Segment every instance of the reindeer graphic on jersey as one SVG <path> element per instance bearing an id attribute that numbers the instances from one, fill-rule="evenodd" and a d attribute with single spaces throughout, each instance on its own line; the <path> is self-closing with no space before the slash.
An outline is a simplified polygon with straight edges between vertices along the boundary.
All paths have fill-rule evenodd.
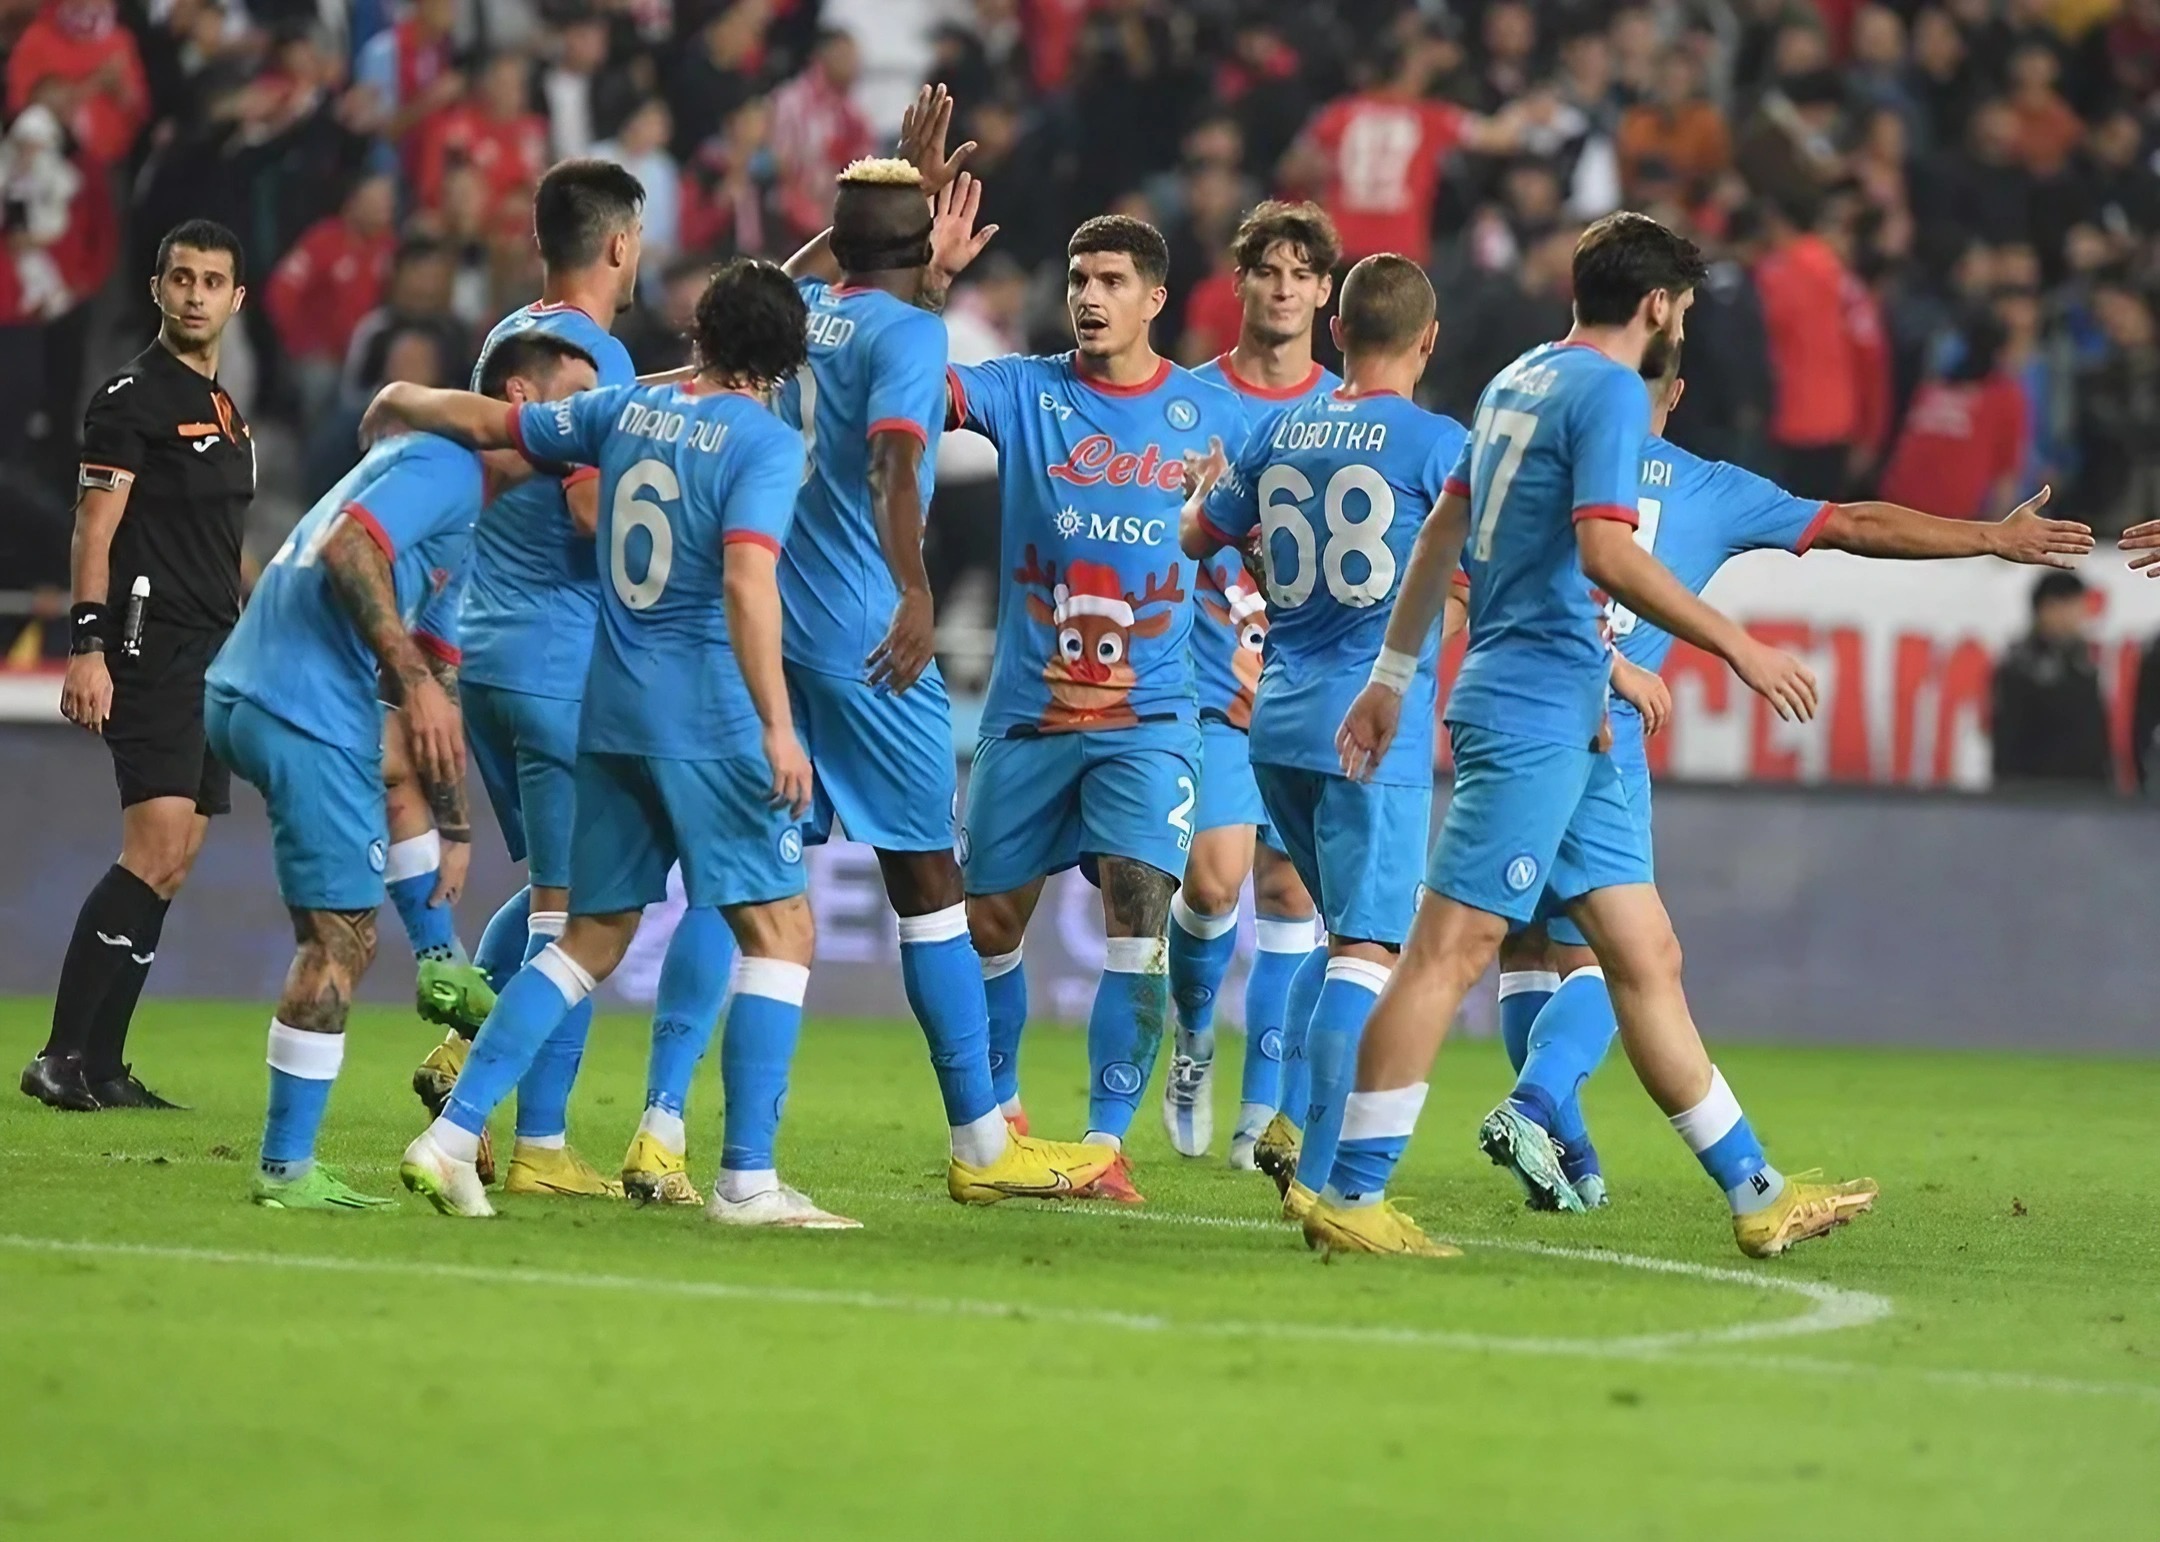
<path id="1" fill-rule="evenodd" d="M 1128 701 L 1138 679 L 1129 657 L 1134 639 L 1160 637 L 1175 621 L 1175 607 L 1187 599 L 1174 564 L 1160 583 L 1151 572 L 1140 595 L 1127 594 L 1114 568 L 1081 559 L 1068 564 L 1061 580 L 1054 564 L 1045 564 L 1032 544 L 1025 549 L 1026 564 L 1014 572 L 1015 581 L 1047 594 L 1028 593 L 1026 603 L 1031 620 L 1054 629 L 1054 650 L 1042 673 L 1052 697 L 1038 724 L 1045 731 L 1127 727 L 1140 721 Z M 1142 619 L 1139 612 L 1162 606 Z"/>
<path id="2" fill-rule="evenodd" d="M 1210 562 L 1202 566 L 1195 598 L 1213 620 L 1231 634 L 1235 644 L 1231 662 L 1238 689 L 1227 710 L 1227 720 L 1233 727 L 1249 731 L 1256 690 L 1263 670 L 1263 647 L 1269 624 L 1264 597 L 1255 587 L 1245 569 L 1238 564 Z"/>

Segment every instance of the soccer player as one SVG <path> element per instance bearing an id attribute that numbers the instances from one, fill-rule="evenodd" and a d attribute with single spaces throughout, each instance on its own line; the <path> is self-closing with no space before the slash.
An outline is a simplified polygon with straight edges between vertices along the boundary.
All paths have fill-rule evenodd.
<path id="1" fill-rule="evenodd" d="M 1269 658 L 1252 710 L 1253 773 L 1269 819 L 1308 891 L 1318 895 L 1328 934 L 1324 981 L 1310 1015 L 1311 1108 L 1326 1115 L 1306 1121 L 1297 1175 L 1286 1191 L 1286 1213 L 1300 1219 L 1332 1163 L 1342 1103 L 1364 1024 L 1410 932 L 1431 802 L 1438 639 L 1424 638 L 1404 692 L 1408 723 L 1366 779 L 1353 782 L 1342 773 L 1334 735 L 1361 681 L 1378 658 L 1393 596 L 1425 512 L 1437 502 L 1466 436 L 1461 424 L 1417 407 L 1410 399 L 1437 340 L 1434 291 L 1423 270 L 1405 258 L 1386 253 L 1361 260 L 1347 275 L 1332 331 L 1346 363 L 1341 387 L 1301 402 L 1264 423 L 1231 473 L 1201 478 L 1214 489 L 1187 502 L 1182 531 L 1187 552 L 1242 547 L 1260 531 L 1271 615 Z"/>
<path id="2" fill-rule="evenodd" d="M 1068 242 L 1067 306 L 1078 348 L 1056 357 L 1012 356 L 949 370 L 949 426 L 978 430 L 999 448 L 1002 503 L 1000 604 L 993 664 L 964 818 L 962 861 L 970 927 L 986 980 L 996 1090 L 1009 1115 L 1020 1113 L 1016 1055 L 1027 1012 L 1021 941 L 1048 874 L 1083 863 L 1102 887 L 1107 955 L 1089 1021 L 1090 1107 L 1086 1140 L 1118 1152 L 1118 1161 L 1081 1193 L 1138 1204 L 1122 1145 L 1148 1081 L 1169 1012 L 1165 924 L 1194 831 L 1201 757 L 1188 641 L 1194 568 L 1177 543 L 1187 453 L 1242 438 L 1243 416 L 1234 399 L 1153 352 L 1148 326 L 1166 301 L 1167 245 L 1153 226 L 1120 215 L 1087 220 Z"/>
<path id="3" fill-rule="evenodd" d="M 600 484 L 589 466 L 560 479 L 536 475 L 482 509 L 474 536 L 474 569 L 462 617 L 467 738 L 512 858 L 526 860 L 530 884 L 502 906 L 483 933 L 476 960 L 495 990 L 564 928 L 574 811 L 574 769 L 581 702 L 600 604 L 601 579 L 593 543 Z M 645 1112 L 622 1165 L 622 1186 L 604 1177 L 567 1143 L 567 1107 L 591 1021 L 591 1006 L 581 1002 L 540 1051 L 518 1089 L 515 1146 L 505 1185 L 508 1191 L 603 1197 L 628 1190 L 641 1199 L 686 1204 L 702 1202 L 686 1171 L 683 1110 L 691 1078 L 712 1034 L 728 978 L 730 935 L 715 911 L 687 910 L 669 949 L 655 1006 Z M 550 169 L 535 191 L 532 220 L 543 271 L 541 300 L 503 318 L 482 348 L 482 364 L 503 341 L 535 332 L 566 338 L 595 357 L 603 386 L 628 384 L 636 375 L 627 351 L 608 331 L 612 318 L 633 304 L 641 247 L 642 185 L 611 161 L 569 160 Z M 476 998 L 461 1003 L 451 1033 L 414 1074 L 415 1091 L 437 1116 L 488 1006 Z"/>
<path id="4" fill-rule="evenodd" d="M 1226 549 L 1200 553 L 1192 641 L 1203 748 L 1195 833 L 1169 928 L 1169 974 L 1178 1034 L 1164 1091 L 1163 1116 L 1173 1147 L 1188 1156 L 1204 1155 L 1211 1147 L 1214 1002 L 1234 950 L 1237 905 L 1248 874 L 1254 880 L 1256 956 L 1245 987 L 1246 1046 L 1239 1113 L 1228 1152 L 1231 1167 L 1251 1170 L 1262 1133 L 1279 1116 L 1274 1142 L 1280 1148 L 1304 1114 L 1303 1012 L 1290 1020 L 1291 980 L 1310 957 L 1307 985 L 1316 992 L 1326 950 L 1313 947 L 1313 900 L 1268 825 L 1251 767 L 1248 735 L 1270 617 L 1237 551 Z M 1236 347 L 1192 372 L 1233 392 L 1250 428 L 1274 413 L 1332 391 L 1341 380 L 1313 359 L 1314 319 L 1328 301 L 1341 248 L 1333 224 L 1317 205 L 1269 202 L 1257 206 L 1238 227 L 1231 248 L 1243 318 Z"/>
<path id="5" fill-rule="evenodd" d="M 948 1191 L 956 1201 L 989 1203 L 1014 1195 L 1067 1194 L 1099 1178 L 1115 1155 L 1099 1146 L 1048 1143 L 1009 1132 L 992 1086 L 985 987 L 968 935 L 961 872 L 953 853 L 956 781 L 949 700 L 933 655 L 934 614 L 920 547 L 946 402 L 945 325 L 920 304 L 932 247 L 933 212 L 922 171 L 902 158 L 854 162 L 839 175 L 831 230 L 788 263 L 791 273 L 837 264 L 831 278 L 798 277 L 808 309 L 808 366 L 779 393 L 775 410 L 801 432 L 809 468 L 780 564 L 787 678 L 793 713 L 815 774 L 808 841 L 825 841 L 835 825 L 875 849 L 889 900 L 897 913 L 904 989 L 930 1047 L 951 1134 Z M 971 230 L 981 189 L 964 174 L 938 191 L 943 212 Z"/>
<path id="6" fill-rule="evenodd" d="M 792 281 L 776 265 L 739 258 L 716 270 L 695 311 L 696 376 L 687 381 L 609 386 L 562 403 L 511 412 L 473 394 L 393 385 L 378 397 L 370 418 L 450 434 L 481 449 L 514 445 L 536 462 L 599 466 L 601 493 L 597 539 L 606 572 L 579 730 L 567 924 L 501 991 L 439 1118 L 404 1151 L 400 1179 L 449 1216 L 492 1214 L 474 1166 L 480 1131 L 552 1033 L 619 963 L 647 905 L 664 897 L 669 866 L 679 862 L 689 905 L 720 908 L 742 949 L 721 1057 L 725 1112 L 722 1164 L 706 1215 L 727 1224 L 834 1228 L 855 1226 L 779 1180 L 773 1153 L 814 945 L 798 822 L 810 805 L 811 769 L 796 737 L 783 669 L 781 605 L 775 572 L 805 468 L 801 437 L 767 409 L 765 399 L 804 364 L 806 308 Z"/>
<path id="7" fill-rule="evenodd" d="M 1642 450 L 1637 539 L 1692 592 L 1699 595 L 1727 560 L 1749 550 L 1838 550 L 1879 558 L 1930 559 L 1993 555 L 2015 563 L 2064 566 L 2093 547 L 2092 532 L 2082 524 L 2042 517 L 2046 489 L 1997 523 L 1940 518 L 1886 502 L 1835 504 L 1799 498 L 1739 467 L 1703 460 L 1660 436 L 1683 391 L 1677 347 L 1652 383 L 1652 437 Z M 1533 1208 L 1572 1211 L 1606 1203 L 1606 1180 L 1582 1117 L 1578 1090 L 1601 1062 L 1617 1028 L 1610 991 L 1580 928 L 1557 906 L 1549 889 L 1533 927 L 1511 935 L 1500 951 L 1502 1035 L 1519 1080 L 1508 1098 L 1481 1125 L 1480 1142 L 1491 1158 L 1521 1178 Z M 1622 698 L 1610 710 L 1612 760 L 1648 850 L 1652 793 L 1643 714 Z M 1617 603 L 1608 614 L 1620 657 L 1639 671 L 1658 672 L 1671 648 L 1672 634 Z"/>
<path id="8" fill-rule="evenodd" d="M 314 1160 L 316 1138 L 343 1056 L 346 1009 L 375 952 L 375 912 L 384 898 L 387 837 L 381 769 L 383 730 L 377 692 L 383 682 L 396 695 L 422 787 L 439 829 L 465 830 L 464 759 L 453 620 L 444 602 L 469 556 L 472 520 L 484 490 L 481 458 L 442 438 L 410 436 L 379 444 L 304 517 L 270 563 L 206 678 L 206 725 L 217 756 L 260 790 L 269 809 L 279 890 L 293 917 L 297 948 L 269 1033 L 270 1095 L 254 1200 L 272 1209 L 377 1209 L 393 1202 L 359 1193 Z M 594 384 L 591 356 L 559 339 L 536 335 L 496 352 L 485 380 L 493 412 L 508 402 L 542 401 Z"/>
<path id="9" fill-rule="evenodd" d="M 1751 1256 L 1772 1256 L 1873 1206 L 1873 1180 L 1827 1183 L 1783 1175 L 1768 1162 L 1735 1097 L 1704 1051 L 1681 988 L 1679 946 L 1651 879 L 1648 850 L 1610 756 L 1601 752 L 1610 662 L 1594 585 L 1645 618 L 1718 655 L 1786 718 L 1808 718 L 1817 702 L 1812 674 L 1699 600 L 1635 540 L 1641 452 L 1650 426 L 1644 375 L 1661 373 L 1704 267 L 1693 245 L 1650 218 L 1622 211 L 1593 223 L 1578 243 L 1573 264 L 1575 324 L 1564 341 L 1531 349 L 1486 386 L 1464 453 L 1416 544 L 1373 675 L 1344 720 L 1337 744 L 1351 776 L 1367 777 L 1393 741 L 1409 684 L 1467 536 L 1470 646 L 1446 710 L 1456 766 L 1455 784 L 1410 937 L 1367 1026 L 1329 1180 L 1304 1220 L 1314 1248 L 1446 1256 L 1384 1193 L 1424 1102 L 1429 1067 L 1453 1015 L 1511 927 L 1529 921 L 1547 884 L 1564 900 L 1604 968 L 1637 1074 L 1729 1201 L 1737 1244 Z"/>

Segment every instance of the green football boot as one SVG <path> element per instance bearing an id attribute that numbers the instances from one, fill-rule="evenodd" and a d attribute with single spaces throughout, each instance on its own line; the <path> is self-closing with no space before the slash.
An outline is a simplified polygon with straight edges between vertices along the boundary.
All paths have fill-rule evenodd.
<path id="1" fill-rule="evenodd" d="M 348 1186 L 339 1171 L 318 1162 L 299 1178 L 281 1181 L 258 1173 L 254 1181 L 252 1197 L 254 1203 L 265 1208 L 292 1210 L 361 1211 L 397 1208 L 395 1199 L 362 1194 Z"/>
<path id="2" fill-rule="evenodd" d="M 459 1032 L 468 1038 L 476 1034 L 492 1010 L 496 998 L 484 972 L 475 964 L 449 959 L 427 959 L 419 962 L 416 985 L 416 1008 L 422 1019 Z"/>

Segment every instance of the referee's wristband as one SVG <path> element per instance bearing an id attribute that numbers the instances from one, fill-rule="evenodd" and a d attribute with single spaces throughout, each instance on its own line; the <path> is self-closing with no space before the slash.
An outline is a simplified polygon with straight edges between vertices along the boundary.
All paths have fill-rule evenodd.
<path id="1" fill-rule="evenodd" d="M 81 602 L 73 605 L 70 612 L 70 656 L 105 651 L 110 640 L 110 612 L 105 604 L 98 602 Z"/>
<path id="2" fill-rule="evenodd" d="M 1400 694 L 1405 694 L 1415 675 L 1418 661 L 1416 656 L 1382 646 L 1370 672 L 1369 681 Z"/>

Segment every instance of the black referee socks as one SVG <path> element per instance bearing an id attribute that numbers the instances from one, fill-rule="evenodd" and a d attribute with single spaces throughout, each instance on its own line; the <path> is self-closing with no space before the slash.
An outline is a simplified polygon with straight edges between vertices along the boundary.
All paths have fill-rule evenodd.
<path id="1" fill-rule="evenodd" d="M 86 1077 L 93 1082 L 120 1076 L 130 1021 L 156 950 L 169 903 L 125 867 L 115 864 L 103 876 L 82 905 L 57 986 L 48 1055 L 81 1054 Z"/>

